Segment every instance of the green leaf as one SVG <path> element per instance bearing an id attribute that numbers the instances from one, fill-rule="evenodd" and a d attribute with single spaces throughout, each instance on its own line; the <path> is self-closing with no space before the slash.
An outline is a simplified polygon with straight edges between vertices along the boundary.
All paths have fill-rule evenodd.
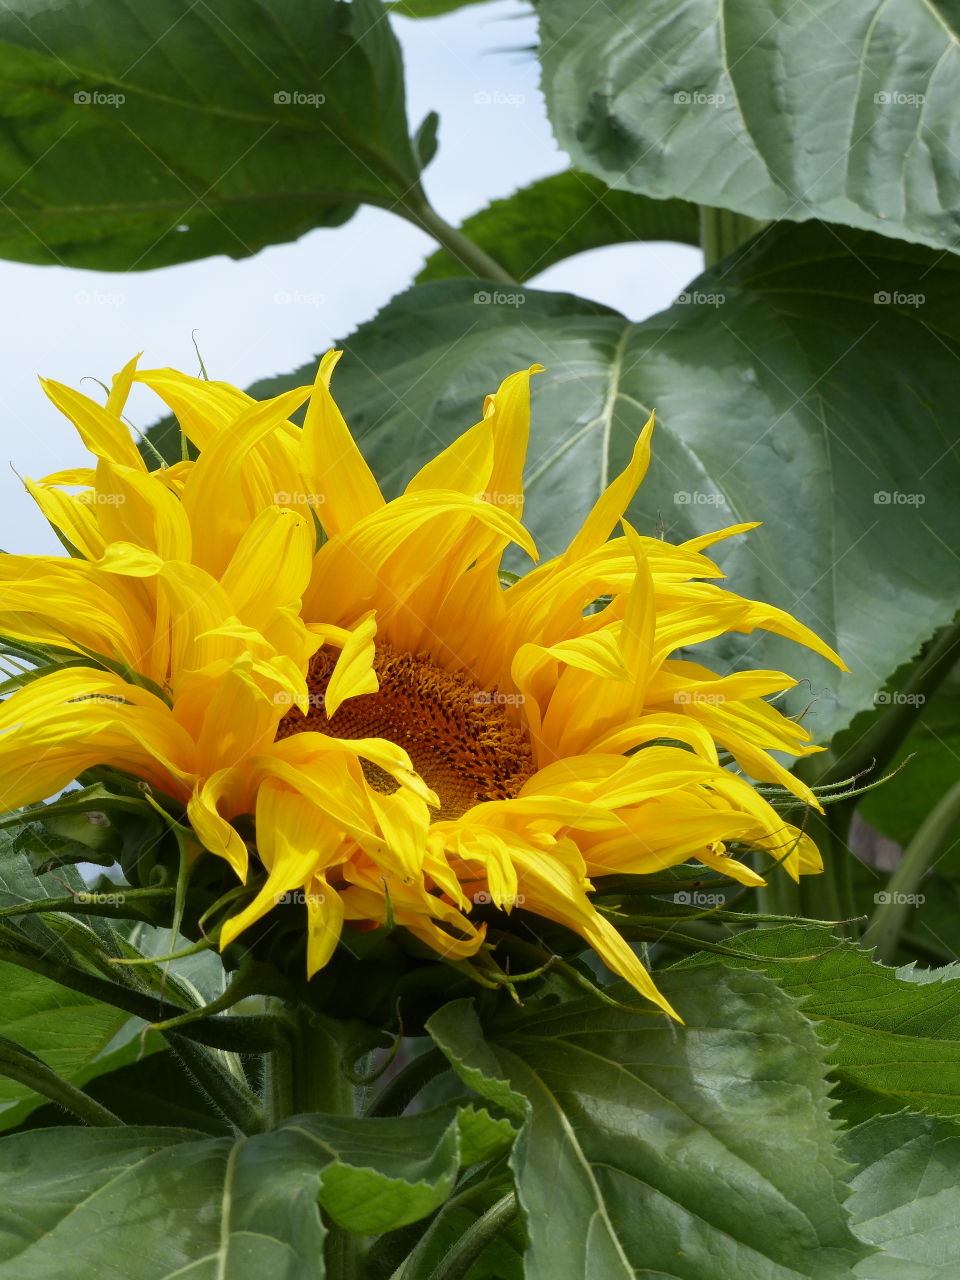
<path id="1" fill-rule="evenodd" d="M 824 219 L 953 251 L 960 231 L 960 182 L 954 153 L 955 104 L 960 86 L 960 25 L 955 7 L 902 0 L 813 0 L 785 11 L 779 0 L 730 7 L 713 0 L 612 0 L 585 19 L 579 0 L 542 0 L 538 5 L 543 88 L 557 140 L 576 165 L 614 185 L 657 197 L 679 197 L 765 219 Z"/>
<path id="2" fill-rule="evenodd" d="M 69 990 L 40 976 L 6 963 L 0 963 L 0 1032 L 39 1057 L 50 1067 L 73 1084 L 80 1084 L 86 1069 L 108 1052 L 108 1047 L 130 1020 L 128 1014 Z M 0 1129 L 19 1123 L 32 1107 L 40 1104 L 45 1100 L 26 1085 L 0 1076 Z M 29 1107 L 11 1107 L 23 1100 L 29 1101 Z"/>
<path id="3" fill-rule="evenodd" d="M 0 1138 L 0 1194 L 5 1208 L 0 1228 L 0 1280 L 84 1280 L 103 1273 L 120 1280 L 162 1280 L 186 1270 L 198 1279 L 263 1280 L 323 1280 L 323 1227 L 317 1204 L 349 1231 L 371 1234 L 395 1229 L 431 1214 L 450 1195 L 460 1163 L 460 1130 L 456 1113 L 449 1108 L 426 1114 L 392 1119 L 362 1119 L 307 1115 L 292 1118 L 276 1131 L 238 1140 L 211 1138 L 187 1130 L 157 1127 L 110 1130 L 113 1140 L 100 1141 L 102 1130 L 46 1129 Z"/>
<path id="4" fill-rule="evenodd" d="M 663 240 L 699 245 L 699 213 L 696 205 L 680 200 L 653 200 L 630 192 L 611 190 L 604 182 L 588 174 L 570 170 L 539 180 L 467 218 L 460 228 L 468 237 L 495 258 L 516 279 L 522 281 L 575 254 L 599 247 L 627 242 Z M 465 274 L 460 260 L 444 249 L 431 255 L 417 277 L 418 283 Z"/>
<path id="5" fill-rule="evenodd" d="M 469 1105 L 458 1109 L 458 1123 L 461 1148 L 460 1153 L 461 1164 L 465 1167 L 485 1161 L 503 1153 L 514 1141 L 516 1130 L 507 1118 L 493 1118 L 485 1108 L 479 1108 Z"/>
<path id="6" fill-rule="evenodd" d="M 862 798 L 859 805 L 859 813 L 884 835 L 902 845 L 908 844 L 929 812 L 956 781 L 960 756 L 960 684 L 949 682 L 943 686 L 923 709 L 920 720 L 902 744 L 890 768 L 902 767 L 894 777 Z M 936 872 L 960 880 L 960 849 L 949 850 L 937 864 Z M 898 691 L 892 690 L 881 696 L 895 697 Z"/>
<path id="7" fill-rule="evenodd" d="M 0 1032 L 33 1053 L 72 1084 L 81 1088 L 102 1074 L 111 1073 L 162 1047 L 159 1035 L 142 1036 L 144 1022 L 119 1009 L 72 990 L 51 979 L 7 961 L 0 961 Z M 88 968 L 110 979 L 134 984 L 139 990 L 179 1000 L 187 1009 L 212 1000 L 222 992 L 224 975 L 220 957 L 208 952 L 165 964 L 124 968 L 110 964 L 110 958 L 165 954 L 172 948 L 170 932 L 139 923 L 128 930 L 132 942 L 123 934 L 124 921 L 115 928 L 109 921 L 94 915 L 74 916 L 39 913 L 5 918 L 1 926 L 14 939 L 42 948 L 43 954 L 76 967 Z M 82 892 L 87 887 L 74 866 L 60 866 L 56 871 L 38 876 L 9 832 L 0 832 L 0 909 Z M 21 1124 L 44 1099 L 24 1085 L 0 1077 L 0 1130 Z M 83 805 L 83 793 L 68 793 Z"/>
<path id="8" fill-rule="evenodd" d="M 453 11 L 479 3 L 485 2 L 485 0 L 389 0 L 386 7 L 401 16 L 413 18 L 428 18 L 442 16 Z"/>
<path id="9" fill-rule="evenodd" d="M 847 675 L 791 643 L 757 634 L 725 646 L 718 660 L 788 671 L 810 683 L 795 693 L 794 712 L 812 702 L 807 724 L 822 743 L 863 707 L 872 706 L 875 691 L 955 609 L 960 593 L 960 562 L 951 549 L 960 539 L 960 461 L 954 405 L 960 395 L 960 316 L 955 305 L 960 273 L 956 258 L 863 233 L 838 233 L 832 228 L 808 224 L 772 228 L 746 251 L 695 280 L 674 307 L 638 325 L 597 304 L 559 294 L 450 280 L 408 290 L 348 340 L 333 389 L 387 493 L 396 494 L 421 464 L 476 420 L 484 398 L 506 374 L 539 360 L 548 370 L 534 380 L 533 426 L 526 477 L 529 498 L 524 515 L 545 557 L 563 551 L 603 487 L 625 464 L 651 407 L 658 413 L 653 465 L 629 517 L 641 532 L 677 540 L 742 521 L 763 520 L 763 528 L 719 547 L 715 554 L 735 591 L 788 609 L 838 648 L 853 670 Z M 255 395 L 273 394 L 314 375 L 311 366 L 252 389 Z M 907 296 L 923 289 L 923 307 L 875 303 L 874 295 Z"/>
<path id="10" fill-rule="evenodd" d="M 436 154 L 438 145 L 439 114 L 435 111 L 431 111 L 426 115 L 414 134 L 413 139 L 413 145 L 421 170 L 425 169 L 432 161 Z"/>
<path id="11" fill-rule="evenodd" d="M 155 1128 L 109 1129 L 51 1129 L 0 1139 L 0 1179 L 6 1211 L 0 1227 L 0 1277 L 21 1280 L 88 1280 L 89 1276 L 110 1274 L 112 1280 L 166 1280 L 185 1269 L 198 1280 L 229 1276 L 231 1280 L 323 1280 L 322 1248 L 325 1233 L 316 1204 L 317 1168 L 312 1149 L 295 1134 L 282 1131 L 236 1144 L 224 1139 L 204 1139 L 186 1130 Z"/>
<path id="12" fill-rule="evenodd" d="M 854 943 L 834 937 L 826 927 L 796 925 L 777 929 L 753 930 L 728 940 L 725 945 L 744 953 L 743 961 L 725 957 L 728 966 L 759 968 L 790 996 L 802 998 L 803 1013 L 814 1021 L 828 1052 L 828 1061 L 842 1085 L 838 1091 L 846 1117 L 854 1122 L 878 1113 L 898 1111 L 905 1105 L 943 1116 L 960 1116 L 960 970 L 954 965 L 919 979 L 908 969 L 894 969 L 876 963 Z M 679 969 L 700 968 L 705 962 L 697 957 L 681 962 Z"/>
<path id="13" fill-rule="evenodd" d="M 7 189 L 0 215 L 0 257 L 119 271 L 147 269 L 216 254 L 244 257 L 267 245 L 294 239 L 313 228 L 342 225 L 363 201 L 393 208 L 417 191 L 419 167 L 407 132 L 401 52 L 378 0 L 207 0 L 157 0 L 145 8 L 129 0 L 68 0 L 54 7 L 17 0 L 0 10 L 0 73 L 8 106 L 0 158 L 0 183 Z"/>
<path id="14" fill-rule="evenodd" d="M 840 1137 L 841 1152 L 859 1169 L 851 1181 L 853 1192 L 848 1202 L 854 1230 L 864 1241 L 879 1247 L 883 1252 L 857 1265 L 852 1274 L 865 1280 L 954 1280 L 960 1248 L 960 1128 L 951 1122 L 908 1114 L 871 1120 Z"/>
<path id="15" fill-rule="evenodd" d="M 808 1022 L 768 978 L 712 966 L 709 973 L 663 973 L 661 987 L 686 1020 L 679 1028 L 643 1011 L 625 983 L 612 988 L 618 998 L 639 1005 L 634 1015 L 586 999 L 518 1013 L 485 1038 L 468 1001 L 448 1005 L 430 1020 L 429 1030 L 462 1079 L 499 1101 L 506 1090 L 525 1099 L 529 1116 L 510 1157 L 531 1243 L 524 1263 L 527 1280 L 631 1280 L 638 1274 L 706 1280 L 728 1275 L 739 1280 L 794 1280 L 799 1275 L 840 1280 L 866 1251 L 845 1226 L 843 1164 L 835 1150 L 822 1050 Z"/>

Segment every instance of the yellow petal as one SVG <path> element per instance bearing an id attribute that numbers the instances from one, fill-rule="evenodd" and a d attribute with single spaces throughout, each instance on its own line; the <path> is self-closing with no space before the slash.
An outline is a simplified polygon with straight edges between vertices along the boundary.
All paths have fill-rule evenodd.
<path id="1" fill-rule="evenodd" d="M 377 628 L 375 611 L 371 611 L 362 617 L 352 630 L 317 627 L 313 629 L 321 634 L 335 631 L 342 636 L 341 651 L 327 685 L 324 697 L 325 714 L 331 719 L 343 702 L 349 698 L 377 692 L 380 684 L 373 666 L 375 651 L 374 639 Z"/>
<path id="2" fill-rule="evenodd" d="M 645 476 L 649 464 L 654 418 L 651 414 L 636 442 L 630 462 L 622 473 L 613 480 L 600 497 L 562 558 L 562 564 L 570 564 L 602 545 L 623 515 Z"/>
<path id="3" fill-rule="evenodd" d="M 256 822 L 258 852 L 268 871 L 266 882 L 250 904 L 223 924 L 220 935 L 220 945 L 222 950 L 253 923 L 275 908 L 291 890 L 300 889 L 313 877 L 341 856 L 342 834 L 328 822 L 317 808 L 296 792 L 269 780 L 260 787 L 257 799 Z"/>
<path id="4" fill-rule="evenodd" d="M 144 473 L 147 468 L 125 425 L 116 414 L 75 390 L 57 382 L 41 379 L 41 386 L 55 406 L 74 423 L 86 447 L 97 456 Z"/>
<path id="5" fill-rule="evenodd" d="M 443 451 L 424 465 L 410 481 L 404 492 L 408 494 L 424 491 L 450 489 L 481 500 L 487 487 L 494 461 L 494 440 L 490 423 L 483 421 L 468 430 Z"/>
<path id="6" fill-rule="evenodd" d="M 383 507 L 384 501 L 378 485 L 354 440 L 329 390 L 330 375 L 342 352 L 332 351 L 323 356 L 306 412 L 299 454 L 299 466 L 308 490 L 314 495 L 320 518 L 328 534 L 333 535 L 349 529 L 358 521 Z"/>

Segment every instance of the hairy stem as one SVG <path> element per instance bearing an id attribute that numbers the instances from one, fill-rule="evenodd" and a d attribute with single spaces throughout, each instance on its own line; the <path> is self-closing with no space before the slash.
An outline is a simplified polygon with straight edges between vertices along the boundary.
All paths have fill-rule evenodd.
<path id="1" fill-rule="evenodd" d="M 93 1126 L 117 1126 L 123 1123 L 116 1115 L 74 1086 L 30 1052 L 5 1037 L 0 1037 L 0 1074 L 26 1086 L 68 1110 L 85 1124 Z"/>
<path id="2" fill-rule="evenodd" d="M 218 1112 L 241 1132 L 248 1135 L 262 1132 L 264 1128 L 263 1108 L 251 1090 L 220 1063 L 215 1052 L 205 1047 L 193 1043 L 183 1036 L 167 1031 L 164 1037 L 187 1071 Z"/>

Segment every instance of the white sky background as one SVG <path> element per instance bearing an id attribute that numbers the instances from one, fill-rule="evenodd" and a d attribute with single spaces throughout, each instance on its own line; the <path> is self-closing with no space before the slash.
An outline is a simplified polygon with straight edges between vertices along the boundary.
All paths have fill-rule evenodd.
<path id="1" fill-rule="evenodd" d="M 172 365 L 194 374 L 198 369 L 190 332 L 195 331 L 209 376 L 246 386 L 259 378 L 292 370 L 351 332 L 407 286 L 435 244 L 427 235 L 386 211 L 364 208 L 345 227 L 314 231 L 295 243 L 272 247 L 239 262 L 222 257 L 141 273 L 103 273 L 0 262 L 0 290 L 6 315 L 0 459 L 32 478 L 90 462 L 71 425 L 48 403 L 37 382 L 38 373 L 75 386 L 87 375 L 106 382 L 137 350 L 144 350 L 143 367 Z M 440 113 L 440 147 L 423 180 L 434 207 L 451 223 L 538 178 L 567 168 L 568 160 L 554 143 L 538 87 L 539 66 L 533 53 L 519 51 L 536 43 L 536 21 L 517 0 L 501 0 L 428 21 L 394 20 L 404 53 L 411 132 L 431 108 Z M 574 293 L 609 304 L 636 321 L 665 308 L 702 267 L 700 252 L 684 245 L 643 244 L 600 249 L 557 264 L 529 282 L 536 287 Z M 0 471 L 0 548 L 17 553 L 61 553 L 62 549 L 9 466 Z M 144 427 L 159 417 L 160 403 L 144 388 L 130 400 L 130 416 Z M 320 296 L 323 302 L 283 304 L 274 301 L 278 293 Z M 476 104 L 474 94 L 490 93 L 490 104 Z M 93 382 L 81 389 L 99 396 Z"/>

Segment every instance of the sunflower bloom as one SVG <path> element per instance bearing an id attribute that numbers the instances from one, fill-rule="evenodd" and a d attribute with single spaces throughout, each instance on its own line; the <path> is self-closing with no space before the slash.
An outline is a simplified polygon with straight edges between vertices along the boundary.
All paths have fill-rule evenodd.
<path id="1" fill-rule="evenodd" d="M 816 798 L 770 754 L 815 752 L 806 730 L 766 701 L 796 683 L 782 672 L 754 670 L 723 676 L 676 654 L 727 632 L 774 631 L 844 665 L 828 646 L 788 614 L 714 585 L 724 575 L 704 553 L 711 544 L 755 526 L 741 525 L 676 546 L 638 534 L 623 518 L 649 462 L 652 419 L 637 440 L 630 463 L 603 493 L 567 549 L 505 587 L 499 563 L 511 543 L 537 561 L 537 550 L 521 522 L 531 369 L 509 376 L 484 404 L 481 420 L 419 471 L 396 500 L 386 502 L 330 394 L 336 351 L 322 359 L 315 383 L 260 403 L 229 385 L 128 364 L 116 377 L 105 406 L 54 382 L 44 389 L 79 432 L 96 465 L 27 483 L 34 498 L 74 552 L 70 557 L 0 557 L 0 633 L 57 649 L 66 658 L 0 705 L 0 805 L 7 810 L 46 798 L 93 766 L 118 767 L 183 805 L 199 847 L 227 862 L 251 893 L 220 931 L 225 947 L 293 890 L 307 903 L 309 974 L 327 963 L 347 922 L 401 926 L 447 960 L 467 960 L 485 944 L 477 902 L 509 911 L 517 905 L 576 931 L 616 974 L 671 1013 L 638 958 L 589 898 L 596 876 L 653 873 L 692 859 L 750 886 L 764 881 L 730 849 L 760 849 L 794 877 L 822 869 L 815 845 L 778 815 L 745 778 L 783 785 L 808 804 Z M 176 415 L 199 457 L 150 472 L 120 417 L 134 380 L 150 386 Z M 303 427 L 289 420 L 305 404 Z M 723 767 L 722 750 L 743 772 Z"/>

